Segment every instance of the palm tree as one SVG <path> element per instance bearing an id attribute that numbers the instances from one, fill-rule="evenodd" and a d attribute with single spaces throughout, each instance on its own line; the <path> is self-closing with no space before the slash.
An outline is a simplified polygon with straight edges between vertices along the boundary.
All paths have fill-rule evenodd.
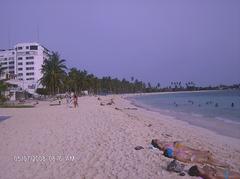
<path id="1" fill-rule="evenodd" d="M 88 76 L 88 72 L 85 70 L 82 71 L 81 70 L 79 75 L 81 75 L 79 77 L 81 78 L 79 79 L 80 81 L 81 90 L 88 90 L 89 84 Z"/>
<path id="2" fill-rule="evenodd" d="M 93 93 L 94 89 L 94 84 L 95 86 L 94 81 L 95 83 L 94 78 L 95 76 L 92 74 L 88 74 L 86 78 L 87 85 L 86 89 L 91 93 Z"/>
<path id="3" fill-rule="evenodd" d="M 132 75 L 131 79 L 132 83 L 134 81 L 134 77 Z"/>
<path id="4" fill-rule="evenodd" d="M 150 88 L 151 90 L 152 86 L 151 88 L 151 84 L 152 83 L 148 82 L 148 88 Z"/>
<path id="5" fill-rule="evenodd" d="M 80 91 L 81 84 L 79 83 L 81 82 L 80 77 L 80 71 L 75 68 L 71 68 L 69 73 L 68 74 L 68 81 L 69 87 L 71 90 L 79 93 Z"/>
<path id="6" fill-rule="evenodd" d="M 43 75 L 41 79 L 40 78 L 40 83 L 45 87 L 46 87 L 48 91 L 51 95 L 55 95 L 57 91 L 59 92 L 60 87 L 63 86 L 63 80 L 66 73 L 65 72 L 65 71 L 67 68 L 65 64 L 65 60 L 61 59 L 60 60 L 60 56 L 57 52 L 53 52 L 49 59 L 44 60 L 41 71 Z"/>

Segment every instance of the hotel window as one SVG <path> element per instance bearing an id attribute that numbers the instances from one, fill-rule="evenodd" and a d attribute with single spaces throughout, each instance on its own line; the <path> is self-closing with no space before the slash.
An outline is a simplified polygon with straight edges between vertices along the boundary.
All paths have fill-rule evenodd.
<path id="1" fill-rule="evenodd" d="M 26 55 L 30 54 L 30 52 L 26 52 Z"/>
<path id="2" fill-rule="evenodd" d="M 26 70 L 34 70 L 34 67 L 27 67 Z"/>
<path id="3" fill-rule="evenodd" d="M 15 53 L 16 52 L 12 52 L 13 56 Z"/>
<path id="4" fill-rule="evenodd" d="M 28 88 L 31 89 L 35 89 L 36 85 L 32 84 L 33 85 L 28 85 Z"/>
<path id="5" fill-rule="evenodd" d="M 22 71 L 24 69 L 22 68 L 18 68 L 18 71 Z"/>
<path id="6" fill-rule="evenodd" d="M 23 78 L 19 78 L 20 81 L 23 81 Z"/>
<path id="7" fill-rule="evenodd" d="M 21 62 L 19 62 L 18 65 L 23 65 L 23 63 Z"/>
<path id="8" fill-rule="evenodd" d="M 26 62 L 26 65 L 33 65 L 35 63 L 33 62 Z"/>
<path id="9" fill-rule="evenodd" d="M 17 47 L 17 50 L 22 50 L 22 47 Z"/>
<path id="10" fill-rule="evenodd" d="M 23 58 L 22 57 L 18 57 L 18 60 L 22 60 Z"/>
<path id="11" fill-rule="evenodd" d="M 29 49 L 29 46 L 26 46 L 26 49 Z"/>
<path id="12" fill-rule="evenodd" d="M 32 73 L 26 73 L 27 77 L 28 76 L 34 75 L 33 71 Z"/>
<path id="13" fill-rule="evenodd" d="M 28 56 L 30 57 L 26 57 L 27 60 L 31 59 L 35 59 L 34 58 L 33 56 Z"/>
<path id="14" fill-rule="evenodd" d="M 18 76 L 23 76 L 23 73 L 18 73 Z"/>
<path id="15" fill-rule="evenodd" d="M 9 66 L 9 69 L 14 69 L 14 66 Z"/>
<path id="16" fill-rule="evenodd" d="M 38 50 L 38 46 L 36 45 L 32 45 L 31 47 L 30 45 L 30 50 Z"/>
<path id="17" fill-rule="evenodd" d="M 25 80 L 34 80 L 34 78 L 28 78 Z"/>
<path id="18" fill-rule="evenodd" d="M 17 56 L 25 55 L 25 52 L 17 52 Z"/>
<path id="19" fill-rule="evenodd" d="M 14 64 L 14 61 L 12 61 L 8 63 L 10 64 L 8 65 L 13 64 Z"/>

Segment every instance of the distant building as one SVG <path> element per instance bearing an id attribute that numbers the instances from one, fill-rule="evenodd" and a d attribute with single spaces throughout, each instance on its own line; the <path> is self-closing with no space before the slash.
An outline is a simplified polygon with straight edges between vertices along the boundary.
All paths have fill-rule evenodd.
<path id="1" fill-rule="evenodd" d="M 16 53 L 14 49 L 10 49 L 6 50 L 0 50 L 0 61 L 1 65 L 0 67 L 3 68 L 3 73 L 0 74 L 0 79 L 8 79 L 6 78 L 14 77 L 15 73 L 15 59 Z"/>
<path id="2" fill-rule="evenodd" d="M 40 87 L 39 79 L 42 77 L 41 70 L 42 65 L 45 59 L 48 59 L 50 54 L 49 50 L 37 43 L 19 43 L 14 46 L 14 49 L 5 50 L 1 50 L 0 53 L 0 61 L 1 65 L 4 69 L 4 73 L 0 75 L 0 79 L 4 79 L 8 78 L 12 83 L 16 84 L 24 90 L 28 91 L 30 93 L 34 93 L 37 88 Z"/>

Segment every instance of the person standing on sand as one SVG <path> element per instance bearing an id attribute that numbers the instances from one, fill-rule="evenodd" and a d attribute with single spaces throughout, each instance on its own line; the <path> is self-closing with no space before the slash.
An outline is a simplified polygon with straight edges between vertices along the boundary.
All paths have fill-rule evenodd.
<path id="1" fill-rule="evenodd" d="M 78 107 L 78 97 L 75 93 L 73 97 L 74 108 Z"/>
<path id="2" fill-rule="evenodd" d="M 69 92 L 67 92 L 65 96 L 66 98 L 67 107 L 69 107 L 71 98 Z"/>

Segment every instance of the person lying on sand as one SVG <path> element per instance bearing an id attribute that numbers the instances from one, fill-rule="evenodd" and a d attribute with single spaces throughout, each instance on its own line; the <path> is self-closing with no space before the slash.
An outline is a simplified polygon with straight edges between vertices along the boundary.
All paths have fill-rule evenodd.
<path id="1" fill-rule="evenodd" d="M 240 179 L 240 174 L 236 172 L 228 170 L 229 169 L 222 169 L 214 167 L 211 167 L 206 165 L 202 168 L 199 167 L 195 165 L 189 169 L 188 174 L 191 176 L 199 176 L 205 179 Z"/>
<path id="2" fill-rule="evenodd" d="M 228 167 L 228 165 L 221 162 L 213 158 L 213 156 L 211 152 L 209 151 L 203 151 L 195 149 L 192 148 L 187 146 L 182 143 L 177 141 L 173 142 L 163 142 L 157 139 L 153 139 L 155 140 L 152 140 L 152 145 L 157 148 L 163 151 L 165 156 L 171 158 L 187 163 L 193 163 L 208 164 L 221 167 Z"/>

